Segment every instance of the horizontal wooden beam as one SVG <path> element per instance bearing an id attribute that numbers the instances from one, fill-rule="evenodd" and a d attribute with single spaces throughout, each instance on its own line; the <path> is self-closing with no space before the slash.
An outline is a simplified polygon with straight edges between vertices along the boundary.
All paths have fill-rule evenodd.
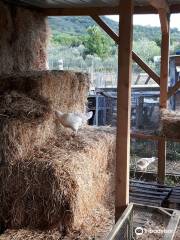
<path id="1" fill-rule="evenodd" d="M 47 16 L 88 16 L 92 14 L 92 13 L 96 15 L 118 15 L 119 13 L 119 7 L 91 7 L 77 8 L 73 7 L 75 8 L 41 8 L 41 12 L 42 12 Z M 135 6 L 134 10 L 134 14 L 157 14 L 157 9 L 153 8 L 155 7 L 149 5 L 145 6 Z M 170 13 L 180 13 L 180 4 L 175 4 L 170 6 Z"/>
<path id="2" fill-rule="evenodd" d="M 158 84 L 160 84 L 160 77 L 145 63 L 133 50 L 132 54 L 132 58 L 146 73 Z M 119 43 L 119 37 L 105 22 L 98 16 L 94 14 L 91 16 L 96 23 L 113 39 L 118 45 Z"/>
<path id="3" fill-rule="evenodd" d="M 131 138 L 140 139 L 148 140 L 157 141 L 161 140 L 163 138 L 165 138 L 154 134 L 139 132 L 136 131 L 136 132 L 131 131 Z"/>
<path id="4" fill-rule="evenodd" d="M 176 93 L 176 92 L 180 87 L 180 79 L 177 83 L 176 81 L 176 84 L 172 87 L 169 89 L 168 94 L 168 98 L 169 98 Z"/>
<path id="5" fill-rule="evenodd" d="M 176 142 L 180 142 L 180 139 L 176 139 L 162 136 L 158 135 L 160 136 L 154 134 L 150 134 L 139 132 L 135 132 L 131 131 L 131 138 L 136 139 L 148 140 L 157 141 L 164 140 Z"/>
<path id="6" fill-rule="evenodd" d="M 96 15 L 119 15 L 119 8 L 118 6 L 116 7 L 93 7 L 71 8 L 50 8 L 42 9 L 42 10 L 45 15 L 52 16 L 87 16 L 92 14 L 92 13 Z M 146 6 L 144 7 L 136 7 L 135 6 L 134 13 L 138 14 L 151 13 L 157 13 L 155 9 L 151 6 Z"/>

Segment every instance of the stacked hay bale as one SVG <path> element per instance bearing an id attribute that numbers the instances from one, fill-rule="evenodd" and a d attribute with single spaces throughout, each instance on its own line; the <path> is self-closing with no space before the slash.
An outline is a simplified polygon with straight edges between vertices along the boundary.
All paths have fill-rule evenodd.
<path id="1" fill-rule="evenodd" d="M 53 108 L 63 111 L 70 112 L 75 110 L 78 112 L 85 112 L 85 105 L 87 100 L 87 96 L 89 87 L 89 82 L 88 75 L 86 74 L 63 71 L 52 70 L 54 71 L 35 71 L 27 72 L 11 75 L 7 75 L 0 78 L 0 93 L 8 91 L 16 91 L 21 92 L 29 96 L 34 95 L 39 95 L 48 99 L 51 103 Z"/>
<path id="2" fill-rule="evenodd" d="M 76 111 L 83 112 L 85 108 L 85 104 L 88 87 L 88 79 L 86 75 L 68 72 L 48 71 L 42 73 L 38 72 L 28 73 L 25 77 L 21 75 L 0 79 L 0 84 L 2 84 L 0 102 L 0 118 L 1 134 L 0 139 L 2 144 L 1 151 L 2 165 L 0 169 L 0 221 L 5 227 L 18 229 L 25 228 L 47 230 L 53 228 L 60 230 L 87 228 L 90 223 L 86 220 L 95 216 L 94 211 L 97 209 L 103 213 L 102 207 L 106 200 L 106 195 L 110 188 L 112 173 L 112 162 L 114 151 L 114 133 L 109 130 L 99 130 L 91 128 L 87 128 L 81 131 L 77 137 L 71 138 L 69 132 L 56 125 L 52 109 L 54 108 L 64 111 Z M 7 238 L 13 234 L 10 230 L 10 235 L 6 234 Z M 42 239 L 39 237 L 31 239 Z"/>
<path id="3" fill-rule="evenodd" d="M 46 69 L 46 53 L 48 29 L 46 20 L 46 16 L 39 12 L 34 9 L 32 10 L 21 7 L 18 7 L 7 4 L 5 1 L 0 1 L 0 33 L 1 31 L 0 40 L 0 63 L 1 67 L 0 70 L 0 75 L 16 72 L 21 72 L 31 70 L 42 70 Z"/>
<path id="4" fill-rule="evenodd" d="M 166 109 L 162 109 L 161 112 L 161 128 L 162 134 L 168 138 L 179 139 L 180 139 L 180 112 L 178 111 L 171 111 Z"/>

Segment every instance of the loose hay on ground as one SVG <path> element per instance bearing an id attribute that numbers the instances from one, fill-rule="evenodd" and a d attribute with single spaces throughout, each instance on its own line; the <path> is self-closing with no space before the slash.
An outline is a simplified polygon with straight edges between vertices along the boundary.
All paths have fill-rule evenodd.
<path id="1" fill-rule="evenodd" d="M 114 154 L 114 134 L 88 127 L 90 128 L 81 130 L 78 137 L 73 138 L 66 132 L 58 134 L 54 138 L 49 140 L 44 146 L 34 151 L 31 158 L 21 161 L 21 162 L 14 160 L 11 165 L 0 169 L 0 183 L 2 187 L 0 189 L 0 219 L 6 223 L 8 227 L 15 228 L 22 228 L 26 227 L 37 228 L 48 228 L 56 226 L 63 228 L 67 227 L 76 229 L 85 228 L 89 225 L 85 220 L 93 215 L 94 209 L 98 208 L 100 204 L 105 204 L 107 192 L 110 188 L 112 173 L 112 162 Z"/>

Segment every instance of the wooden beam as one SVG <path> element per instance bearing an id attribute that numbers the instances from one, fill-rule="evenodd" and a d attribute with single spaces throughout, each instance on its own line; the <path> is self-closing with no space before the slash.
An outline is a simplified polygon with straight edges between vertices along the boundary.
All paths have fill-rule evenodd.
<path id="1" fill-rule="evenodd" d="M 169 98 L 175 94 L 180 87 L 180 80 L 178 81 L 177 81 L 175 85 L 169 89 L 168 94 L 168 98 Z"/>
<path id="2" fill-rule="evenodd" d="M 107 6 L 109 7 L 93 7 L 71 8 L 49 8 L 41 9 L 44 14 L 48 16 L 88 16 L 92 14 L 92 13 L 96 15 L 118 15 L 119 13 L 119 6 L 111 7 Z M 151 6 L 136 6 L 134 10 L 134 13 L 139 14 L 143 14 L 147 13 L 151 14 L 153 13 L 157 13 L 155 9 Z"/>
<path id="3" fill-rule="evenodd" d="M 159 9 L 158 12 L 159 12 L 159 16 L 161 25 L 161 29 L 162 33 L 167 34 L 168 34 L 169 29 L 169 25 L 168 21 L 167 12 L 163 9 Z"/>
<path id="4" fill-rule="evenodd" d="M 73 7 L 75 8 L 42 8 L 44 9 L 36 8 L 42 11 L 41 12 L 47 16 L 88 16 L 92 14 L 92 13 L 96 15 L 118 15 L 119 13 L 119 7 L 91 7 L 77 8 Z M 135 6 L 134 9 L 134 14 L 155 14 L 158 12 L 157 11 L 153 6 L 147 5 L 145 6 Z M 171 4 L 170 7 L 170 13 L 180 13 L 180 4 Z"/>
<path id="5" fill-rule="evenodd" d="M 91 14 L 91 18 L 105 31 L 115 42 L 116 43 L 118 44 L 119 42 L 119 37 L 106 23 L 98 16 L 93 14 L 92 16 Z"/>
<path id="6" fill-rule="evenodd" d="M 133 207 L 133 203 L 130 203 L 126 210 L 124 211 L 122 215 L 118 220 L 116 224 L 113 228 L 112 230 L 107 237 L 108 240 L 110 240 L 119 239 L 117 238 L 120 230 L 124 224 L 125 222 L 129 220 L 131 213 L 132 215 Z M 130 222 L 129 224 L 131 224 Z"/>
<path id="7" fill-rule="evenodd" d="M 163 33 L 168 33 L 169 24 L 168 23 L 167 14 L 171 13 L 170 12 L 169 6 L 166 0 L 149 0 L 149 2 L 153 7 L 157 9 L 159 14 L 161 25 L 161 29 Z"/>
<path id="8" fill-rule="evenodd" d="M 174 209 L 173 215 L 172 213 L 171 218 L 166 229 L 167 230 L 165 234 L 163 239 L 166 240 L 173 240 L 175 235 L 176 231 L 177 228 L 179 223 L 180 217 L 179 211 L 175 210 Z"/>
<path id="9" fill-rule="evenodd" d="M 160 85 L 160 78 L 146 63 L 134 52 L 132 52 L 132 57 L 135 62 L 152 78 L 156 83 Z M 93 14 L 93 15 L 90 16 L 94 19 L 93 20 L 107 33 L 118 45 L 119 40 L 119 36 L 102 20 L 99 16 Z"/>
<path id="10" fill-rule="evenodd" d="M 164 9 L 166 12 L 167 13 L 171 12 L 170 11 L 169 6 L 166 0 L 149 0 L 149 2 L 152 6 L 158 10 L 160 9 Z"/>
<path id="11" fill-rule="evenodd" d="M 146 64 L 134 51 L 132 54 L 133 60 L 147 73 L 159 86 L 160 84 L 160 77 Z"/>
<path id="12" fill-rule="evenodd" d="M 119 36 L 122 36 L 119 40 L 118 53 L 118 76 L 117 97 L 118 95 L 117 104 L 117 126 L 116 149 L 116 173 L 115 196 L 115 216 L 116 222 L 129 203 L 129 181 L 130 149 L 130 122 L 131 100 L 131 83 L 132 61 L 132 35 L 133 29 L 133 0 L 126 0 L 126 4 L 123 3 L 123 1 L 120 1 L 120 14 L 121 20 L 119 24 Z"/>
<path id="13" fill-rule="evenodd" d="M 167 103 L 168 97 L 167 93 L 168 87 L 169 67 L 169 38 L 170 34 L 169 17 L 166 15 L 168 26 L 168 31 L 166 32 L 162 32 L 161 52 L 161 62 L 160 81 L 160 108 L 167 108 Z M 158 180 L 160 183 L 164 183 L 165 179 L 166 169 L 166 143 L 165 139 L 163 139 L 158 142 Z"/>
<path id="14" fill-rule="evenodd" d="M 162 139 L 158 141 L 158 183 L 163 184 L 164 184 L 166 172 L 166 143 L 165 139 Z"/>
<path id="15" fill-rule="evenodd" d="M 165 138 L 154 134 L 140 132 L 134 131 L 136 132 L 132 131 L 131 132 L 131 138 L 139 139 L 150 140 L 154 141 L 158 141 L 162 139 L 163 139 Z"/>
<path id="16" fill-rule="evenodd" d="M 169 68 L 169 35 L 170 30 L 169 29 L 169 16 L 168 18 L 168 32 L 166 33 L 162 33 L 161 51 L 161 63 L 160 80 L 160 107 L 162 108 L 166 108 L 167 106 L 167 96 L 168 86 Z"/>

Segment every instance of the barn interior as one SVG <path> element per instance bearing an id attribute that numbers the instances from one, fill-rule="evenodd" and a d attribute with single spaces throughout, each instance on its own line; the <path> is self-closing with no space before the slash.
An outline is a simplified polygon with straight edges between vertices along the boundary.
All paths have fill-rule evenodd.
<path id="1" fill-rule="evenodd" d="M 152 220 L 154 229 L 158 223 L 157 219 L 162 218 L 160 238 L 155 234 L 150 239 L 180 239 L 180 214 L 177 209 L 180 203 L 180 186 L 173 188 L 165 186 L 166 168 L 166 146 L 168 139 L 175 141 L 180 141 L 180 113 L 175 111 L 169 111 L 167 107 L 168 99 L 176 93 L 180 86 L 180 81 L 175 82 L 173 86 L 169 88 L 168 84 L 169 74 L 169 45 L 170 35 L 169 18 L 171 13 L 180 13 L 180 3 L 176 0 L 134 0 L 121 1 L 117 0 L 105 1 L 79 0 L 73 1 L 51 0 L 0 0 L 0 7 L 0 107 L 0 125 L 1 129 L 0 138 L 0 206 L 0 240 L 41 239 L 134 239 L 135 229 L 147 223 L 139 223 L 137 215 L 147 213 L 144 218 Z M 71 130 L 64 129 L 58 121 L 54 111 L 61 111 L 66 113 L 77 112 L 81 114 L 86 111 L 87 97 L 90 82 L 87 74 L 68 71 L 53 71 L 47 70 L 47 51 L 48 31 L 47 16 L 90 16 L 118 45 L 117 119 L 116 128 L 87 126 L 79 131 L 78 135 L 71 136 Z M 161 112 L 160 121 L 161 125 L 159 133 L 130 130 L 131 116 L 131 79 L 132 61 L 136 62 L 160 87 L 160 104 Z M 132 49 L 133 14 L 159 14 L 162 34 L 161 49 L 161 70 L 159 75 L 148 66 Z M 158 146 L 158 177 L 156 183 L 145 183 L 140 181 L 130 180 L 130 138 L 152 140 L 156 141 Z M 102 20 L 101 15 L 120 15 L 119 28 L 118 35 Z M 162 205 L 162 200 L 170 199 L 171 207 Z M 151 233 L 147 232 L 137 239 L 146 239 Z"/>

